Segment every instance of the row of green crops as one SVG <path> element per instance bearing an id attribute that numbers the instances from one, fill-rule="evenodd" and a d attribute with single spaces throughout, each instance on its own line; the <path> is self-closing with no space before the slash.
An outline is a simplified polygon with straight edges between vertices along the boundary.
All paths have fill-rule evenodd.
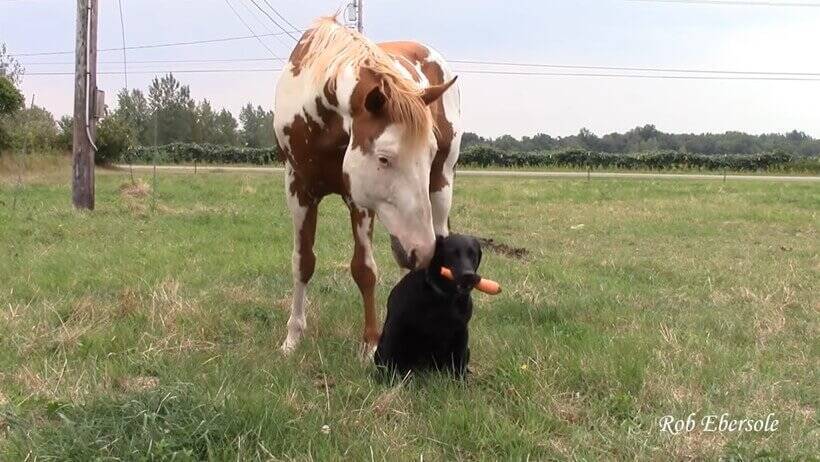
<path id="1" fill-rule="evenodd" d="M 479 145 L 469 147 L 461 153 L 459 163 L 485 167 L 567 167 L 601 169 L 640 169 L 653 170 L 676 169 L 751 171 L 776 170 L 795 170 L 820 171 L 820 159 L 795 157 L 784 153 L 769 153 L 734 155 L 707 155 L 666 151 L 638 153 L 606 153 L 577 150 L 518 152 L 506 152 L 492 147 Z"/>
<path id="2" fill-rule="evenodd" d="M 264 165 L 279 162 L 279 153 L 276 147 L 258 148 L 236 147 L 235 146 L 191 143 L 180 143 L 155 146 L 145 146 L 133 147 L 126 152 L 122 161 L 137 164 L 141 163 L 174 164 L 204 163 L 215 164 L 249 164 Z"/>
<path id="3" fill-rule="evenodd" d="M 820 173 L 820 158 L 802 158 L 783 153 L 771 153 L 727 155 L 707 155 L 666 151 L 624 154 L 595 152 L 577 149 L 554 151 L 506 152 L 489 146 L 475 145 L 462 151 L 459 162 L 463 166 L 496 167 L 563 167 L 587 169 L 661 170 L 680 169 L 748 171 L 786 170 Z M 282 162 L 278 148 L 250 148 L 194 143 L 174 143 L 168 145 L 135 147 L 128 150 L 121 160 L 128 163 L 185 164 L 197 163 L 220 164 L 249 164 L 262 165 Z"/>

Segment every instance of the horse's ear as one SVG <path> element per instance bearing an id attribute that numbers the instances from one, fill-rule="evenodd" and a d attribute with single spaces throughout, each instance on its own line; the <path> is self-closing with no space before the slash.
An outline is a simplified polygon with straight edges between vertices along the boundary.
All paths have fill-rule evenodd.
<path id="1" fill-rule="evenodd" d="M 422 99 L 426 105 L 430 105 L 441 97 L 445 91 L 451 87 L 455 82 L 458 76 L 455 76 L 449 81 L 442 84 L 438 85 L 431 86 L 425 89 L 422 94 Z"/>
<path id="2" fill-rule="evenodd" d="M 382 112 L 387 101 L 386 97 L 379 85 L 375 85 L 368 93 L 365 98 L 364 106 L 367 111 L 373 114 L 379 114 Z"/>

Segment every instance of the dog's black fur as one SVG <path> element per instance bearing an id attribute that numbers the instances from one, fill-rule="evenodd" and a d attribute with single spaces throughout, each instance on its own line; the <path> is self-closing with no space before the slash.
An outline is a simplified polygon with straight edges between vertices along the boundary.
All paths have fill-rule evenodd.
<path id="1" fill-rule="evenodd" d="M 434 256 L 428 268 L 408 273 L 391 291 L 382 335 L 374 357 L 375 363 L 381 369 L 404 376 L 409 371 L 442 370 L 450 372 L 459 377 L 464 377 L 470 356 L 468 345 L 468 323 L 472 315 L 473 305 L 470 291 L 480 278 L 477 273 L 482 254 L 478 240 L 472 236 L 452 234 L 446 238 L 438 237 Z M 441 276 L 440 272 L 442 265 L 452 271 L 455 280 L 451 281 Z"/>

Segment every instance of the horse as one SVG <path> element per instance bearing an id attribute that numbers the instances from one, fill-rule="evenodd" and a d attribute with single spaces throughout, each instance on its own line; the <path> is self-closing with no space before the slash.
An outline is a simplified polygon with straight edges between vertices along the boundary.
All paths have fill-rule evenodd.
<path id="1" fill-rule="evenodd" d="M 376 318 L 375 289 L 377 274 L 372 245 L 374 219 L 378 219 L 389 232 L 394 257 L 401 268 L 412 269 L 427 267 L 432 257 L 437 236 L 449 235 L 448 218 L 452 200 L 454 169 L 459 153 L 461 130 L 460 94 L 453 73 L 441 55 L 432 48 L 410 41 L 374 43 L 358 32 L 340 25 L 333 16 L 319 19 L 300 37 L 275 87 L 274 127 L 279 148 L 285 159 L 285 193 L 293 224 L 292 274 L 294 287 L 286 338 L 280 347 L 285 356 L 295 350 L 306 328 L 305 302 L 307 287 L 315 269 L 316 259 L 313 249 L 319 203 L 326 195 L 339 194 L 349 209 L 354 246 L 350 267 L 351 274 L 360 291 L 364 308 L 364 327 L 361 352 L 364 358 L 373 354 L 380 336 Z"/>

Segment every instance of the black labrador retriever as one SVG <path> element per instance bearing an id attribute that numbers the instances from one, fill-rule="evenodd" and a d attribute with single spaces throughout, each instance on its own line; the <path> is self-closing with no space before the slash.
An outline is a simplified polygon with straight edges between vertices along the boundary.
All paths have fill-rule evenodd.
<path id="1" fill-rule="evenodd" d="M 477 272 L 482 256 L 481 248 L 477 239 L 466 235 L 452 234 L 446 238 L 438 237 L 434 256 L 428 268 L 410 272 L 394 287 L 389 295 L 387 313 L 381 338 L 373 359 L 379 369 L 404 376 L 410 371 L 443 370 L 463 379 L 471 353 L 468 347 L 468 323 L 472 315 L 473 306 L 471 291 L 480 278 Z M 454 281 L 444 278 L 441 274 L 442 265 L 453 272 Z"/>

